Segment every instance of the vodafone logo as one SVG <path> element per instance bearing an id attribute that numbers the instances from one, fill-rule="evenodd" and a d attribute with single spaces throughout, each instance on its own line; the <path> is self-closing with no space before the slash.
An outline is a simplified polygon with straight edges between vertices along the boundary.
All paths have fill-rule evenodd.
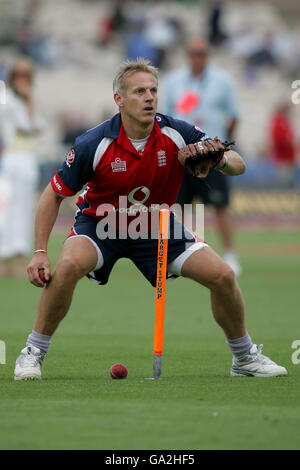
<path id="1" fill-rule="evenodd" d="M 144 186 L 140 186 L 132 190 L 128 195 L 128 199 L 130 203 L 135 204 L 142 204 L 149 198 L 150 194 L 150 189 Z M 139 199 L 136 199 L 136 197 L 140 196 L 141 196 L 140 192 L 144 194 L 144 196 L 142 199 L 139 197 Z"/>

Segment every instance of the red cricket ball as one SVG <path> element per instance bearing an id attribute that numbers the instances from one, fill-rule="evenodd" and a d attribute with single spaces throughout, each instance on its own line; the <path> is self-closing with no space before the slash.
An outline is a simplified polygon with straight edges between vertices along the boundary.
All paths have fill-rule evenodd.
<path id="1" fill-rule="evenodd" d="M 40 278 L 42 281 L 43 282 L 47 284 L 48 282 L 45 277 L 45 273 L 43 268 L 40 268 L 39 270 L 39 274 Z"/>
<path id="2" fill-rule="evenodd" d="M 128 372 L 126 366 L 120 363 L 117 363 L 112 366 L 110 370 L 110 374 L 113 379 L 123 379 L 127 377 Z"/>

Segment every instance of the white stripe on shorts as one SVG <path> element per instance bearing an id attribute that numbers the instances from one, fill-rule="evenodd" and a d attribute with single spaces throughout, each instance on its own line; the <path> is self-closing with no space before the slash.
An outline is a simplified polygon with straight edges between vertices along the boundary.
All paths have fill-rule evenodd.
<path id="1" fill-rule="evenodd" d="M 170 263 L 169 263 L 167 268 L 168 272 L 174 274 L 178 276 L 181 276 L 181 270 L 184 263 L 194 252 L 206 246 L 208 246 L 208 244 L 204 242 L 197 242 L 190 244 L 190 246 L 176 258 Z"/>
<path id="2" fill-rule="evenodd" d="M 104 259 L 102 253 L 100 249 L 93 239 L 92 240 L 89 236 L 82 234 L 77 234 L 69 237 L 64 241 L 66 241 L 73 238 L 84 237 L 91 241 L 91 242 L 95 247 L 97 252 L 98 258 L 97 264 L 96 265 L 94 269 L 90 274 L 99 269 L 103 267 L 104 263 Z M 73 231 L 76 233 L 74 229 L 74 227 L 73 226 Z"/>

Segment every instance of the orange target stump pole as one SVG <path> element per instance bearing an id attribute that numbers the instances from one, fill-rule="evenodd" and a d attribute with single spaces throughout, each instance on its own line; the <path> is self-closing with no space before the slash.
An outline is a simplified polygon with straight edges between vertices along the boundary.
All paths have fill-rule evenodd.
<path id="1" fill-rule="evenodd" d="M 170 214 L 168 209 L 161 209 L 159 213 L 159 231 L 158 242 L 157 265 L 156 293 L 155 312 L 154 344 L 153 351 L 153 367 L 154 379 L 159 379 L 161 374 L 162 368 L 163 339 L 164 329 L 165 304 L 166 286 L 167 262 L 168 245 L 169 223 Z"/>

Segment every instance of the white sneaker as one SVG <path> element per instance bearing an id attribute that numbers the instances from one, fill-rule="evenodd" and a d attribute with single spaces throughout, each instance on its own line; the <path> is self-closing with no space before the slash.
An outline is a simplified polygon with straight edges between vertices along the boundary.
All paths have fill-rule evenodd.
<path id="1" fill-rule="evenodd" d="M 287 375 L 287 370 L 283 367 L 278 365 L 269 358 L 261 354 L 262 349 L 263 345 L 258 346 L 254 343 L 249 354 L 238 359 L 233 357 L 232 363 L 232 367 L 230 373 L 231 376 L 246 376 L 267 377 L 282 376 Z"/>
<path id="2" fill-rule="evenodd" d="M 242 268 L 239 261 L 237 254 L 233 251 L 229 250 L 223 253 L 223 259 L 231 268 L 234 272 L 236 276 L 237 277 L 241 275 L 242 273 Z"/>
<path id="3" fill-rule="evenodd" d="M 14 380 L 38 380 L 42 379 L 41 371 L 41 367 L 43 360 L 44 356 L 39 349 L 33 346 L 29 346 L 24 348 L 18 358 L 17 357 L 14 373 Z"/>

